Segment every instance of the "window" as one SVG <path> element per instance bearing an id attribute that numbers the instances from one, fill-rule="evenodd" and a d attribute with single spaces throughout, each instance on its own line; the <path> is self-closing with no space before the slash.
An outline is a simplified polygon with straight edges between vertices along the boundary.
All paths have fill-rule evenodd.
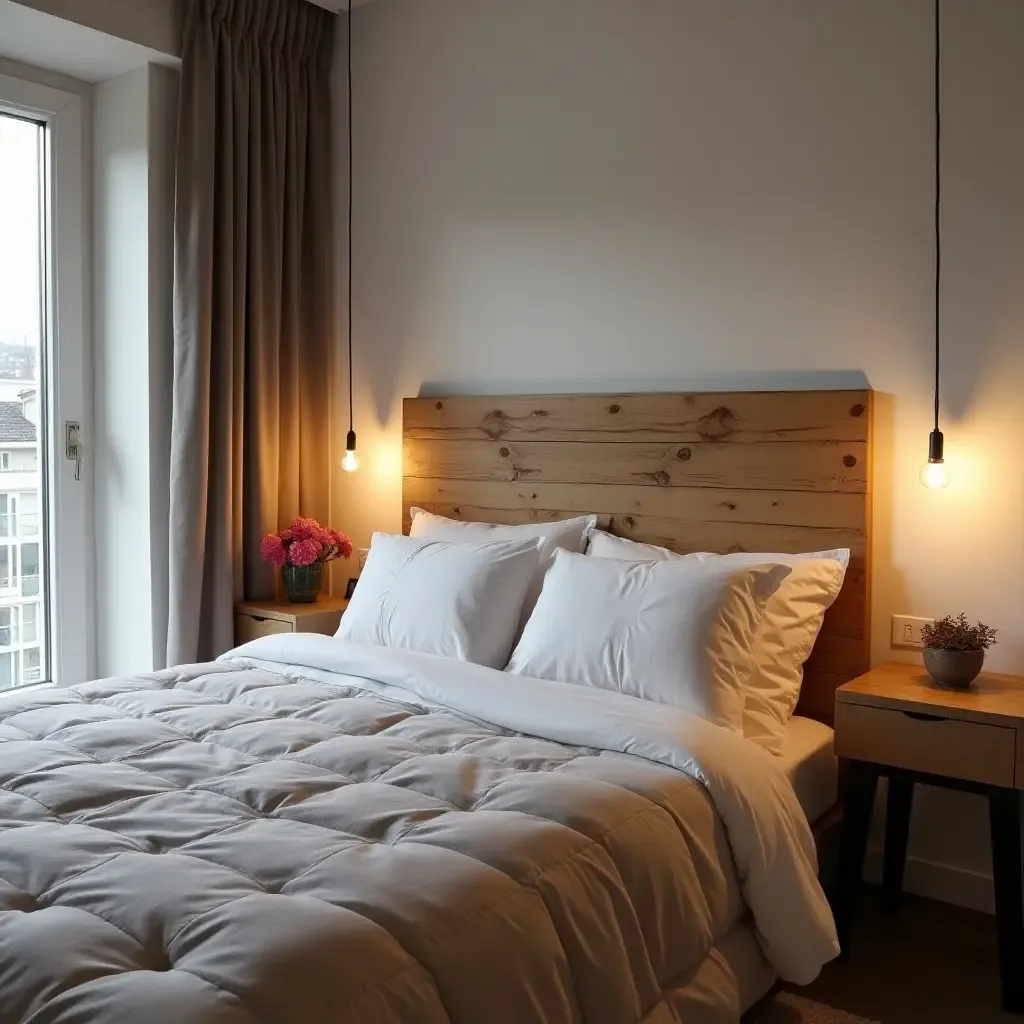
<path id="1" fill-rule="evenodd" d="M 83 172 L 87 126 L 84 95 L 20 80 L 0 70 L 0 478 L 17 482 L 0 513 L 0 546 L 0 586 L 12 607 L 10 626 L 12 635 L 24 624 L 36 637 L 31 656 L 20 651 L 0 667 L 0 686 L 51 679 L 66 685 L 85 680 L 88 657 L 89 551 L 91 520 L 85 489 L 76 480 L 61 445 L 63 423 L 79 419 L 87 404 L 84 383 L 88 313 L 87 246 L 82 227 L 88 206 L 89 178 Z M 26 576 L 20 600 L 14 599 L 22 575 Z M 25 679 L 25 665 L 35 678 Z"/>
<path id="2" fill-rule="evenodd" d="M 23 596 L 31 597 L 38 596 L 40 592 L 40 576 L 39 543 L 26 543 L 21 548 L 21 569 L 22 591 Z"/>
<path id="3" fill-rule="evenodd" d="M 23 664 L 22 681 L 25 683 L 39 682 L 41 678 L 41 650 L 37 647 L 24 650 L 23 655 Z"/>
<path id="4" fill-rule="evenodd" d="M 33 603 L 22 605 L 22 634 L 24 642 L 29 643 L 37 640 L 37 627 L 38 605 Z"/>
<path id="5" fill-rule="evenodd" d="M 15 610 L 9 607 L 0 608 L 0 647 L 11 647 L 16 641 L 16 630 L 12 628 L 12 614 Z"/>
<path id="6" fill-rule="evenodd" d="M 17 680 L 14 675 L 15 657 L 12 653 L 0 653 L 0 689 L 5 689 L 17 684 Z"/>
<path id="7" fill-rule="evenodd" d="M 10 536 L 9 527 L 9 496 L 6 494 L 0 494 L 0 537 L 5 537 Z"/>
<path id="8" fill-rule="evenodd" d="M 17 496 L 17 535 L 23 537 L 39 535 L 38 492 L 20 492 Z"/>

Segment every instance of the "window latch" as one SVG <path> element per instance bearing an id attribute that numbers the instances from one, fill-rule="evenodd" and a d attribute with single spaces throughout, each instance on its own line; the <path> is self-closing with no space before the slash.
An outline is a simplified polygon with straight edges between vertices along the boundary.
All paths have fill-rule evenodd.
<path id="1" fill-rule="evenodd" d="M 81 481 L 82 452 L 82 443 L 80 438 L 81 430 L 80 423 L 73 421 L 65 421 L 65 454 L 67 459 L 75 462 L 75 481 Z"/>

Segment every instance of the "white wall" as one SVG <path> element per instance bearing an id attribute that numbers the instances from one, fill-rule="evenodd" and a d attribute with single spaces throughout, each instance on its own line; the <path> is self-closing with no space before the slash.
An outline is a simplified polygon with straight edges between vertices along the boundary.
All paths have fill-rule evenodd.
<path id="1" fill-rule="evenodd" d="M 170 221 L 173 210 L 173 116 L 177 73 L 149 65 L 98 84 L 94 94 L 94 302 L 96 610 L 98 670 L 101 676 L 162 668 L 166 641 L 167 589 L 167 501 L 170 373 L 172 260 Z"/>
<path id="2" fill-rule="evenodd" d="M 417 393 L 832 386 L 865 380 L 878 392 L 872 656 L 889 659 L 889 617 L 895 612 L 935 615 L 964 610 L 1001 630 L 991 668 L 1024 672 L 1024 402 L 1024 118 L 1024 4 L 1011 0 L 944 3 L 946 139 L 944 417 L 954 483 L 946 492 L 928 493 L 916 482 L 930 430 L 932 237 L 931 3 L 927 0 L 715 0 L 383 0 L 355 11 L 357 425 L 365 469 L 337 483 L 335 520 L 364 545 L 373 529 L 400 529 L 400 398 Z M 915 815 L 908 882 L 975 902 L 987 899 L 987 817 L 976 798 L 927 793 Z"/>

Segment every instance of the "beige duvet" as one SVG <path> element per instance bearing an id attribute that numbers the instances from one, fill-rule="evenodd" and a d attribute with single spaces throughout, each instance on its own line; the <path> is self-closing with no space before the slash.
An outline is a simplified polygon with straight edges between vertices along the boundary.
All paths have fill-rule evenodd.
<path id="1" fill-rule="evenodd" d="M 357 647 L 326 638 L 294 636 L 263 639 L 212 665 L 0 696 L 0 1022 L 131 1024 L 337 1024 L 341 1022 L 719 1022 L 737 1018 L 741 997 L 725 953 L 750 933 L 773 972 L 797 982 L 808 982 L 836 951 L 833 924 L 814 874 L 814 843 L 788 783 L 767 755 L 748 742 L 690 715 L 606 692 L 528 680 L 432 657 Z"/>

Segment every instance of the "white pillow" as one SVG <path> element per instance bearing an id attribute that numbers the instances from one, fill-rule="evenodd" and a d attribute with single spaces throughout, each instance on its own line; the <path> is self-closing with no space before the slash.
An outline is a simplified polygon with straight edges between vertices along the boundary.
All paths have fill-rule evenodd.
<path id="1" fill-rule="evenodd" d="M 796 708 L 803 679 L 803 667 L 819 634 L 825 614 L 840 592 L 851 553 L 846 549 L 801 554 L 769 553 L 739 553 L 719 555 L 704 552 L 680 555 L 661 547 L 631 541 L 601 532 L 594 532 L 587 554 L 607 558 L 690 562 L 716 560 L 735 566 L 769 563 L 788 565 L 793 570 L 766 604 L 754 645 L 754 667 L 746 687 L 743 734 L 778 756 L 785 752 L 786 724 Z"/>
<path id="2" fill-rule="evenodd" d="M 525 626 L 542 588 L 544 575 L 556 550 L 563 549 L 576 553 L 585 552 L 590 533 L 596 527 L 597 515 L 590 515 L 554 522 L 514 526 L 488 523 L 455 521 L 415 507 L 410 509 L 412 519 L 409 536 L 451 542 L 536 539 L 542 542 L 540 561 L 524 602 L 521 626 Z"/>
<path id="3" fill-rule="evenodd" d="M 677 706 L 728 728 L 741 731 L 744 687 L 752 665 L 751 647 L 764 603 L 791 570 L 781 565 L 734 567 L 715 562 L 674 563 L 594 558 L 557 551 L 545 579 L 543 590 L 506 670 L 514 674 L 614 690 L 643 699 Z"/>
<path id="4" fill-rule="evenodd" d="M 394 647 L 439 655 L 501 669 L 505 664 L 514 640 L 525 594 L 537 568 L 540 552 L 539 540 L 447 543 L 379 533 L 375 534 L 360 579 L 336 634 L 337 638 L 371 646 Z"/>

